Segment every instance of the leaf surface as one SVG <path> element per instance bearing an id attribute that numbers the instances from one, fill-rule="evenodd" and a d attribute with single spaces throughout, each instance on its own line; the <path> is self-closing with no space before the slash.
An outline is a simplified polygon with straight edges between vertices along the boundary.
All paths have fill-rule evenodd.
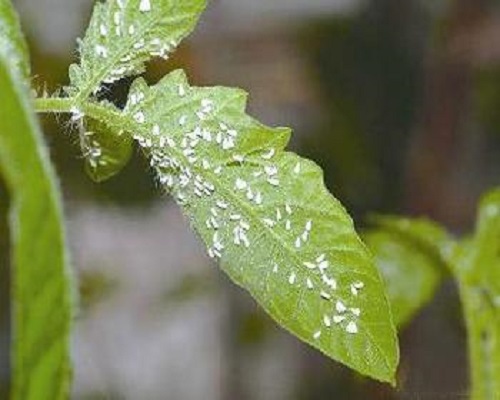
<path id="1" fill-rule="evenodd" d="M 139 78 L 132 86 L 128 103 L 118 120 L 127 131 L 135 133 L 135 139 L 148 155 L 161 183 L 172 193 L 207 246 L 209 255 L 219 260 L 222 267 L 235 282 L 245 288 L 279 324 L 322 352 L 362 373 L 383 381 L 393 382 L 399 356 L 396 335 L 381 279 L 369 253 L 355 232 L 352 221 L 342 206 L 325 188 L 321 169 L 312 162 L 284 150 L 290 135 L 289 129 L 267 127 L 245 114 L 246 95 L 243 91 L 221 87 L 207 88 L 190 87 L 182 71 L 174 71 L 152 88 Z"/>

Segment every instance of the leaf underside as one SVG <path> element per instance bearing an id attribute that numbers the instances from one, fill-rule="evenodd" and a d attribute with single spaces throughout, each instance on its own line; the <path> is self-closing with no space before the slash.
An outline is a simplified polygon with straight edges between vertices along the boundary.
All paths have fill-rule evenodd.
<path id="1" fill-rule="evenodd" d="M 111 0 L 96 3 L 85 37 L 79 43 L 80 63 L 71 65 L 69 70 L 70 86 L 66 88 L 66 93 L 74 99 L 73 120 L 78 121 L 84 117 L 80 110 L 81 102 L 85 101 L 90 95 L 97 94 L 102 87 L 102 83 L 112 83 L 126 77 L 144 73 L 146 63 L 154 57 L 160 57 L 167 59 L 180 43 L 193 29 L 206 5 L 206 0 Z M 86 118 L 84 123 L 80 124 L 80 142 L 86 161 L 85 169 L 93 181 L 102 182 L 116 175 L 129 161 L 132 149 L 132 141 L 130 136 L 122 135 L 122 130 L 114 131 L 110 127 L 94 126 L 100 122 Z"/>
<path id="2" fill-rule="evenodd" d="M 382 283 L 370 255 L 356 234 L 351 220 L 340 203 L 324 188 L 322 170 L 313 163 L 284 150 L 290 135 L 289 129 L 266 127 L 245 114 L 246 95 L 243 91 L 221 87 L 209 88 L 190 87 L 183 72 L 175 71 L 151 88 L 140 78 L 132 86 L 128 103 L 124 110 L 125 124 L 148 155 L 161 183 L 172 193 L 207 246 L 209 255 L 220 260 L 221 266 L 235 282 L 243 287 L 284 327 L 316 348 L 362 373 L 383 381 L 393 381 L 398 359 L 397 341 Z"/>
<path id="3" fill-rule="evenodd" d="M 109 110 L 111 117 L 103 121 L 112 133 L 123 132 L 133 137 L 148 157 L 160 183 L 173 195 L 206 245 L 210 256 L 219 260 L 222 267 L 235 282 L 248 290 L 276 321 L 303 340 L 325 353 L 362 373 L 383 381 L 393 382 L 399 356 L 395 330 L 381 279 L 370 255 L 356 234 L 351 220 L 341 205 L 324 187 L 321 169 L 313 163 L 283 150 L 289 141 L 290 130 L 282 128 L 268 128 L 245 114 L 246 95 L 243 91 L 221 87 L 207 88 L 190 87 L 182 71 L 175 71 L 150 88 L 142 78 L 133 82 L 125 110 Z M 70 69 L 71 86 L 66 90 L 76 102 L 75 107 L 99 90 L 101 82 L 112 82 L 123 77 L 143 72 L 145 62 L 154 56 L 166 56 L 193 27 L 205 5 L 204 1 L 157 0 L 129 0 L 97 4 L 89 29 L 80 46 L 81 64 Z"/>
<path id="4" fill-rule="evenodd" d="M 193 29 L 206 5 L 206 0 L 110 0 L 103 3 L 96 2 L 91 20 L 85 36 L 79 45 L 80 63 L 70 66 L 70 85 L 67 89 L 68 94 L 83 101 L 90 95 L 96 93 L 100 90 L 102 82 L 111 83 L 128 76 L 137 75 L 145 71 L 145 63 L 153 57 L 168 58 L 169 54 L 174 51 L 179 44 Z"/>
<path id="5" fill-rule="evenodd" d="M 71 316 L 70 297 L 70 285 L 66 269 L 66 256 L 59 195 L 53 172 L 43 145 L 39 128 L 31 109 L 27 76 L 29 65 L 22 36 L 14 13 L 8 0 L 0 0 L 0 135 L 0 170 L 7 184 L 11 198 L 10 230 L 12 250 L 12 369 L 13 373 L 11 395 L 13 400 L 64 399 L 68 397 L 70 380 L 69 337 Z"/>

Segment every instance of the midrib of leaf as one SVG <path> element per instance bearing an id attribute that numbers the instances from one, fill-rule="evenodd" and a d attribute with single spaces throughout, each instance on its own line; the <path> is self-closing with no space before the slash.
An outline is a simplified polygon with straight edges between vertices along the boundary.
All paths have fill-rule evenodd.
<path id="1" fill-rule="evenodd" d="M 120 59 L 124 57 L 130 50 L 135 42 L 151 29 L 155 25 L 162 21 L 165 23 L 179 22 L 190 17 L 190 13 L 178 14 L 165 20 L 162 18 L 153 18 L 157 16 L 162 17 L 161 13 L 150 13 L 150 17 L 146 19 L 146 23 L 142 24 L 138 30 L 138 34 L 132 36 L 128 36 L 124 40 L 122 36 L 119 41 L 120 47 L 113 57 L 106 58 L 107 63 L 101 63 L 101 67 L 98 68 L 93 78 L 87 80 L 86 85 L 82 87 L 78 87 L 79 91 L 74 97 L 74 103 L 79 105 L 89 97 L 94 91 L 106 78 L 115 65 L 119 63 Z"/>

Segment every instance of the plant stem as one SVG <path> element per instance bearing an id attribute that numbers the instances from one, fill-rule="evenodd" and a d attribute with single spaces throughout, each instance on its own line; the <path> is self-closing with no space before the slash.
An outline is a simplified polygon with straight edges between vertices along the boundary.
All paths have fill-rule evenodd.
<path id="1" fill-rule="evenodd" d="M 121 111 L 112 105 L 108 104 L 97 103 L 90 101 L 82 103 L 78 103 L 76 99 L 72 98 L 39 98 L 35 100 L 35 110 L 39 113 L 71 113 L 76 120 L 84 116 L 88 116 L 92 119 L 99 121 L 110 127 L 115 129 L 118 131 L 123 130 L 127 131 L 127 124 Z"/>
<path id="2" fill-rule="evenodd" d="M 37 112 L 42 113 L 68 113 L 72 112 L 72 110 L 74 103 L 71 98 L 37 98 L 35 101 L 35 108 Z"/>
<path id="3" fill-rule="evenodd" d="M 489 300 L 488 295 L 479 287 L 470 285 L 462 282 L 460 285 L 460 294 L 463 306 L 465 320 L 467 328 L 468 340 L 470 387 L 470 398 L 473 400 L 491 400 L 498 399 L 500 392 L 500 322 L 496 308 Z"/>
<path id="4" fill-rule="evenodd" d="M 80 113 L 112 125 L 121 125 L 120 120 L 120 111 L 112 106 L 96 103 L 89 101 L 82 103 L 78 103 L 74 98 L 39 98 L 35 100 L 35 110 L 39 113 Z"/>

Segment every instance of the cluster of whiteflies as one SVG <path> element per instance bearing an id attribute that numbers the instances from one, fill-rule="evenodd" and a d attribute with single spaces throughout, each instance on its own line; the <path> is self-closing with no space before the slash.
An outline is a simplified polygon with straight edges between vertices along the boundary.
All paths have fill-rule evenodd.
<path id="1" fill-rule="evenodd" d="M 150 165 L 156 172 L 160 183 L 166 187 L 184 207 L 202 208 L 206 210 L 204 225 L 209 256 L 213 258 L 222 258 L 225 251 L 232 246 L 250 250 L 262 229 L 275 231 L 277 235 L 285 240 L 292 236 L 291 247 L 298 253 L 307 247 L 314 229 L 314 220 L 306 219 L 302 224 L 298 222 L 301 218 L 300 214 L 294 213 L 294 205 L 284 199 L 282 206 L 275 207 L 270 211 L 266 196 L 280 196 L 282 174 L 280 173 L 278 152 L 273 148 L 268 148 L 249 158 L 237 153 L 239 137 L 243 134 L 225 122 L 218 122 L 214 129 L 216 103 L 209 98 L 200 99 L 198 108 L 180 114 L 174 125 L 166 128 L 167 132 L 156 122 L 154 112 L 149 119 L 147 110 L 141 106 L 146 96 L 141 90 L 130 94 L 130 99 L 124 111 L 138 128 L 134 138 L 150 158 Z M 300 268 L 285 266 L 270 260 L 270 272 L 278 279 L 282 278 L 285 284 L 317 293 L 321 300 L 331 304 L 331 311 L 323 314 L 320 327 L 311 333 L 313 338 L 320 340 L 323 330 L 339 325 L 350 335 L 358 332 L 358 320 L 361 315 L 361 308 L 348 306 L 338 294 L 338 281 L 329 273 L 330 263 L 326 254 L 320 254 L 313 260 L 303 262 Z M 354 300 L 364 287 L 364 283 L 358 281 L 350 283 L 349 290 Z M 190 95 L 190 88 L 180 84 L 177 89 L 177 94 L 181 99 Z M 209 156 L 215 152 L 227 154 L 226 162 L 215 161 Z M 244 212 L 243 204 L 257 210 L 258 220 Z M 220 181 L 229 182 L 230 190 L 218 190 L 215 184 Z M 292 169 L 291 174 L 300 175 L 303 169 L 299 160 Z M 231 169 L 231 173 L 226 173 L 226 169 Z"/>
<path id="2" fill-rule="evenodd" d="M 88 62 L 99 62 L 99 60 L 105 60 L 113 56 L 111 49 L 116 40 L 127 39 L 132 41 L 132 47 L 133 51 L 113 61 L 116 65 L 101 81 L 105 83 L 112 83 L 127 75 L 131 75 L 140 71 L 142 63 L 152 56 L 167 59 L 170 53 L 174 51 L 178 44 L 176 40 L 165 41 L 157 37 L 151 37 L 151 32 L 142 32 L 136 23 L 126 21 L 125 16 L 125 5 L 123 1 L 117 0 L 118 9 L 112 13 L 112 21 L 107 20 L 108 16 L 103 14 L 97 28 L 99 34 L 94 45 L 92 50 L 94 54 L 90 56 Z M 152 11 L 151 0 L 142 0 L 139 5 L 139 13 L 146 14 Z M 97 86 L 94 92 L 99 90 L 101 86 Z M 84 51 L 82 59 L 86 62 Z"/>

